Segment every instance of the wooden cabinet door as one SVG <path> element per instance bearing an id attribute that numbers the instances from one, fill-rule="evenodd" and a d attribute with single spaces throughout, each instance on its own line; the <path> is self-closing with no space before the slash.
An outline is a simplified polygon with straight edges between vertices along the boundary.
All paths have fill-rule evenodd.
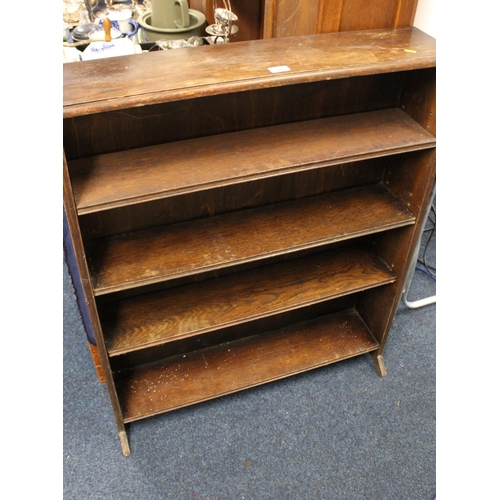
<path id="1" fill-rule="evenodd" d="M 240 31 L 232 37 L 230 41 L 244 41 L 265 38 L 275 38 L 335 32 L 412 26 L 417 6 L 419 0 L 252 0 L 231 0 L 230 4 L 233 12 L 238 16 L 237 25 Z M 190 0 L 190 7 L 206 14 L 208 24 L 214 23 L 213 12 L 213 0 Z M 222 7 L 224 3 L 220 0 L 217 5 Z"/>
<path id="2" fill-rule="evenodd" d="M 418 0 L 265 0 L 263 31 L 263 38 L 274 38 L 334 32 L 412 26 L 417 6 Z"/>

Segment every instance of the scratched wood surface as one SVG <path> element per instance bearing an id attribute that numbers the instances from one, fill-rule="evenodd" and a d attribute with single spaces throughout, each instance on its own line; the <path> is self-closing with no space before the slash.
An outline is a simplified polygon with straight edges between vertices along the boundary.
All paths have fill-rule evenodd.
<path id="1" fill-rule="evenodd" d="M 341 78 L 430 67 L 436 63 L 435 40 L 415 28 L 402 28 L 397 30 L 382 29 L 255 41 L 199 47 L 193 50 L 179 50 L 152 52 L 139 56 L 126 56 L 64 65 L 63 110 L 64 117 L 132 107 L 155 103 L 231 92 L 309 82 L 332 78 Z M 268 69 L 285 66 L 290 70 L 274 73 Z"/>
<path id="2" fill-rule="evenodd" d="M 260 334 L 185 354 L 170 357 L 155 363 L 132 368 L 116 374 L 116 385 L 124 415 L 125 422 L 129 422 L 210 399 L 296 374 L 374 350 L 379 346 L 355 311 L 350 310 L 322 317 L 280 330 Z"/>
<path id="3" fill-rule="evenodd" d="M 346 78 L 334 80 L 323 80 L 310 83 L 267 88 L 257 88 L 247 92 L 220 94 L 206 97 L 202 99 L 194 98 L 106 112 L 79 116 L 64 120 L 63 126 L 65 153 L 68 160 L 89 157 L 112 152 L 172 142 L 205 136 L 223 134 L 256 128 L 361 112 L 398 107 L 404 83 L 408 75 L 404 73 L 367 75 L 357 78 Z"/>
<path id="4" fill-rule="evenodd" d="M 363 247 L 352 246 L 311 255 L 236 274 L 126 299 L 106 304 L 102 314 L 102 327 L 110 355 L 116 355 L 186 337 L 196 335 L 269 316 L 393 282 L 395 277 L 386 264 L 378 259 L 374 253 Z"/>
<path id="5" fill-rule="evenodd" d="M 109 210 L 100 211 L 80 216 L 79 220 L 83 238 L 87 241 L 172 224 L 221 215 L 226 213 L 249 209 L 313 196 L 383 182 L 387 156 L 373 159 L 345 163 L 309 170 L 303 170 L 280 176 L 262 178 L 252 181 L 195 192 L 179 196 L 174 196 L 137 204 L 133 204 Z"/>
<path id="6" fill-rule="evenodd" d="M 401 109 L 388 109 L 374 112 L 286 124 L 269 128 L 261 128 L 118 152 L 68 162 L 72 178 L 74 194 L 79 214 L 83 214 L 185 193 L 277 175 L 310 168 L 431 147 L 435 142 L 435 138 L 415 123 Z M 223 150 L 225 161 L 220 161 Z"/>
<path id="7" fill-rule="evenodd" d="M 277 0 L 265 0 L 265 16 L 263 22 L 264 37 L 273 38 L 345 31 L 366 30 L 384 28 L 408 27 L 413 25 L 418 0 Z"/>
<path id="8" fill-rule="evenodd" d="M 281 255 L 403 226 L 414 223 L 414 216 L 382 186 L 375 185 L 332 193 L 201 219 L 93 241 L 87 247 L 94 289 L 97 295 L 145 285 Z"/>
<path id="9" fill-rule="evenodd" d="M 184 406 L 367 352 L 380 359 L 424 223 L 435 183 L 435 41 L 413 27 L 258 40 L 182 51 L 168 51 L 64 65 L 64 144 L 68 162 L 64 161 L 64 200 L 85 294 L 82 306 L 88 306 L 124 452 L 130 453 L 123 423 Z M 268 68 L 285 65 L 286 71 L 274 73 Z M 124 214 L 123 223 L 113 225 Z"/>

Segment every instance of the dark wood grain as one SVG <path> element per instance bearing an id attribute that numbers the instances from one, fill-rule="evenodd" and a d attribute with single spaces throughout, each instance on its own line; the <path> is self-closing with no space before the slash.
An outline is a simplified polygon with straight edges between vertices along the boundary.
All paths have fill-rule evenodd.
<path id="1" fill-rule="evenodd" d="M 361 297 L 357 304 L 357 310 L 381 345 L 382 349 L 385 345 L 391 324 L 400 304 L 399 300 L 404 286 L 405 277 L 410 270 L 409 266 L 413 263 L 412 258 L 413 253 L 419 249 L 419 239 L 426 222 L 427 209 L 432 201 L 432 191 L 435 184 L 436 166 L 436 149 L 418 152 L 402 157 L 396 162 L 390 164 L 387 169 L 385 182 L 394 194 L 416 215 L 415 224 L 390 232 L 374 235 L 375 245 L 379 254 L 391 267 L 397 275 L 402 278 L 388 288 L 380 289 L 376 295 L 368 292 Z"/>
<path id="2" fill-rule="evenodd" d="M 437 110 L 436 103 L 436 68 L 431 68 L 418 72 L 412 72 L 407 79 L 403 90 L 401 106 L 409 116 L 410 116 L 426 130 L 431 134 L 436 135 L 436 114 Z"/>
<path id="3" fill-rule="evenodd" d="M 364 247 L 345 247 L 340 249 L 315 254 L 219 278 L 169 289 L 164 291 L 126 299 L 103 305 L 101 313 L 103 330 L 108 350 L 111 356 L 222 328 L 291 310 L 392 282 L 396 279 L 389 267 Z"/>
<path id="4" fill-rule="evenodd" d="M 332 80 L 322 80 L 311 83 L 256 89 L 247 92 L 219 94 L 200 99 L 195 97 L 188 99 L 132 108 L 74 117 L 64 120 L 63 126 L 65 153 L 68 160 L 93 156 L 100 154 L 200 137 L 280 124 L 375 110 L 399 107 L 403 83 L 409 77 L 404 73 L 367 75 L 357 78 L 347 78 Z"/>
<path id="5" fill-rule="evenodd" d="M 435 40 L 415 28 L 402 28 L 395 30 L 386 29 L 336 33 L 243 42 L 199 47 L 194 50 L 179 50 L 152 52 L 139 56 L 126 56 L 64 65 L 63 117 L 68 118 L 73 116 L 127 108 L 169 101 L 248 90 L 325 80 L 433 67 L 436 63 Z M 274 74 L 268 68 L 287 65 L 291 71 Z M 85 92 L 82 92 L 82 82 L 85 82 Z"/>
<path id="6" fill-rule="evenodd" d="M 320 318 L 278 331 L 263 333 L 246 338 L 174 357 L 156 363 L 141 366 L 116 374 L 117 389 L 124 414 L 125 422 L 129 422 L 276 380 L 368 352 L 377 348 L 378 344 L 354 311 L 346 311 Z"/>
<path id="7" fill-rule="evenodd" d="M 276 0 L 273 18 L 273 37 L 275 38 L 315 34 L 316 32 L 319 4 L 318 0 Z"/>
<path id="8" fill-rule="evenodd" d="M 384 28 L 408 27 L 412 25 L 418 0 L 279 0 L 266 0 L 266 14 L 264 20 L 264 34 L 265 38 L 286 37 L 343 31 L 366 30 Z"/>
<path id="9" fill-rule="evenodd" d="M 87 246 L 87 253 L 91 266 L 95 294 L 99 295 L 159 282 L 271 257 L 391 229 L 414 223 L 414 216 L 381 185 L 374 185 L 231 213 L 93 241 Z"/>
<path id="10" fill-rule="evenodd" d="M 107 384 L 108 393 L 115 417 L 119 435 L 123 436 L 125 431 L 121 409 L 115 389 L 113 377 L 102 331 L 99 314 L 92 288 L 82 238 L 79 229 L 78 218 L 69 174 L 66 160 L 63 154 L 63 197 L 65 214 L 67 218 L 70 240 L 65 243 L 71 245 L 77 268 L 77 273 L 73 271 L 71 278 L 74 287 L 82 287 L 86 303 L 82 304 L 83 300 L 78 300 L 78 308 L 86 308 L 80 313 L 87 315 L 97 344 L 97 354 L 95 367 L 99 377 L 103 376 Z M 129 453 L 128 446 L 124 443 L 123 450 L 124 455 Z M 69 265 L 68 269 L 74 267 Z M 65 258 L 70 257 L 65 254 Z"/>
<path id="11" fill-rule="evenodd" d="M 332 164 L 433 147 L 436 138 L 417 124 L 401 108 L 390 109 L 274 126 L 188 140 L 102 155 L 70 162 L 75 199 L 80 214 L 142 202 L 204 189 Z"/>
<path id="12" fill-rule="evenodd" d="M 267 332 L 285 328 L 326 315 L 354 308 L 359 294 L 351 294 L 345 296 L 271 316 L 267 316 L 254 321 L 250 321 L 229 327 L 215 330 L 199 335 L 188 337 L 163 344 L 136 350 L 117 356 L 113 356 L 109 358 L 112 368 L 114 372 L 140 365 L 155 362 L 170 357 L 214 346 L 252 336 L 259 332 Z M 367 292 L 359 292 L 362 294 Z"/>
<path id="13" fill-rule="evenodd" d="M 220 187 L 162 199 L 88 214 L 79 217 L 81 231 L 85 241 L 171 224 L 202 218 L 211 217 L 235 211 L 317 195 L 382 182 L 386 163 L 387 156 L 373 159 L 308 170 L 304 170 L 287 175 L 263 178 L 253 181 Z"/>
<path id="14" fill-rule="evenodd" d="M 370 351 L 381 375 L 386 374 L 382 354 L 425 220 L 435 181 L 435 40 L 414 28 L 389 28 L 214 45 L 190 50 L 166 51 L 64 65 L 64 202 L 84 296 L 78 305 L 91 317 L 124 454 L 130 453 L 124 423 L 233 392 Z M 264 35 L 278 27 L 269 24 L 269 14 L 282 8 L 278 18 L 291 29 L 310 30 L 316 15 L 316 30 L 325 29 L 329 11 L 336 29 L 350 29 L 354 23 L 389 22 L 387 11 L 373 11 L 383 0 L 364 6 L 362 0 L 291 0 L 269 0 L 264 2 Z M 398 25 L 413 14 L 413 0 L 390 0 L 384 4 L 393 12 L 392 25 Z M 290 70 L 274 74 L 269 68 L 285 64 Z"/>
<path id="15" fill-rule="evenodd" d="M 372 0 L 368 1 L 362 0 L 343 0 L 342 5 L 342 12 L 339 25 L 339 31 L 363 30 L 367 30 L 379 28 L 390 28 L 394 27 L 394 22 L 399 4 L 407 0 Z M 412 1 L 415 5 L 415 0 Z"/>

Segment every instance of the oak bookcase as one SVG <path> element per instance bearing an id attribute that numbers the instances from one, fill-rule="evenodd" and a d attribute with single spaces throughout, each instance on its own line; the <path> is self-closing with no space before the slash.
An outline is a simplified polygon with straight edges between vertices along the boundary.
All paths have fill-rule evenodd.
<path id="1" fill-rule="evenodd" d="M 131 422 L 302 372 L 369 352 L 380 375 L 386 374 L 382 353 L 432 198 L 435 179 L 435 40 L 415 28 L 399 28 L 300 36 L 158 52 L 64 65 L 64 203 L 68 226 L 68 241 L 75 260 L 71 276 L 81 294 L 79 302 L 91 337 L 95 339 L 124 454 L 130 454 L 126 426 Z"/>

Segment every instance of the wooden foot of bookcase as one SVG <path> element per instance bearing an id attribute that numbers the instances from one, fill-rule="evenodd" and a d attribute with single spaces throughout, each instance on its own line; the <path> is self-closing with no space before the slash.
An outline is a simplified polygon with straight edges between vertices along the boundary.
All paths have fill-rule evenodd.
<path id="1" fill-rule="evenodd" d="M 130 449 L 127 435 L 125 430 L 121 430 L 123 431 L 119 431 L 119 437 L 122 449 L 123 455 L 125 456 L 129 456 L 131 452 L 130 453 Z"/>
<path id="2" fill-rule="evenodd" d="M 386 376 L 388 374 L 387 373 L 383 357 L 381 354 L 377 354 L 377 351 L 375 351 L 370 353 L 374 361 L 376 370 L 378 374 L 382 377 Z"/>

